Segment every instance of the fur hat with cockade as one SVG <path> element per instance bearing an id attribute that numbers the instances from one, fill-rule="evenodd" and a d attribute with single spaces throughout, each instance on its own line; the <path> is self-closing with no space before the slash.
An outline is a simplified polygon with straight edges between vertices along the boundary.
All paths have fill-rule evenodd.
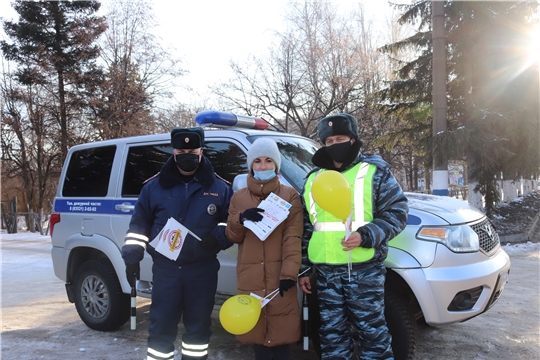
<path id="1" fill-rule="evenodd" d="M 176 149 L 194 149 L 201 148 L 204 144 L 204 129 L 201 127 L 184 128 L 178 127 L 174 127 L 171 132 L 171 146 Z"/>
<path id="2" fill-rule="evenodd" d="M 340 113 L 342 114 L 332 115 L 328 116 L 319 121 L 317 126 L 318 136 L 321 142 L 324 144 L 327 137 L 331 136 L 340 135 L 346 135 L 351 137 L 358 141 L 358 123 L 355 117 L 349 114 Z"/>
<path id="3" fill-rule="evenodd" d="M 247 157 L 247 161 L 248 169 L 251 174 L 252 170 L 252 165 L 254 160 L 262 156 L 267 157 L 272 159 L 276 165 L 276 173 L 278 173 L 281 166 L 281 156 L 278 147 L 276 143 L 273 139 L 269 138 L 257 138 L 252 144 L 248 152 Z"/>

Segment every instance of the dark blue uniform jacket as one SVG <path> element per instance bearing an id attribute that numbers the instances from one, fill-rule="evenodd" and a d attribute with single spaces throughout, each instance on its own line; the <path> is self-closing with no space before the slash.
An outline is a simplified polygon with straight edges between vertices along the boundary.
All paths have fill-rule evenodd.
<path id="1" fill-rule="evenodd" d="M 192 180 L 188 183 L 183 182 L 173 157 L 169 158 L 157 176 L 145 184 L 137 201 L 128 232 L 140 234 L 147 236 L 150 242 L 157 236 L 171 216 L 201 238 L 211 233 L 218 239 L 219 247 L 214 251 L 205 250 L 197 239 L 188 234 L 180 254 L 176 262 L 180 265 L 185 265 L 200 262 L 210 261 L 216 258 L 217 252 L 233 245 L 225 236 L 225 227 L 232 190 L 229 184 L 215 175 L 212 165 L 203 155 L 202 160 Z M 151 246 L 147 244 L 147 250 L 155 260 L 172 261 L 159 253 Z M 222 227 L 217 225 L 223 223 Z"/>

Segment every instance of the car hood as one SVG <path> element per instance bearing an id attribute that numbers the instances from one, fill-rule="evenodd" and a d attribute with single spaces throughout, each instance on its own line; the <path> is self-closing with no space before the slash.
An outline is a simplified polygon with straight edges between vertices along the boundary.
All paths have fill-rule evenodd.
<path id="1" fill-rule="evenodd" d="M 413 193 L 405 193 L 409 204 L 409 208 L 428 213 L 437 216 L 451 224 L 461 224 L 476 221 L 482 219 L 485 215 L 467 202 L 450 197 Z"/>

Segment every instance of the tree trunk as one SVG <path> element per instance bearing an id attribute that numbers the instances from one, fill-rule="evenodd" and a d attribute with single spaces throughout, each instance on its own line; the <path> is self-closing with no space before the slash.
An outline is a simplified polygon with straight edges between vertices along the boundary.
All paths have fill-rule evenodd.
<path id="1" fill-rule="evenodd" d="M 65 97 L 64 80 L 63 73 L 60 69 L 58 72 L 58 84 L 60 107 L 60 115 L 61 137 L 61 163 L 63 163 L 67 156 L 68 150 L 68 131 L 66 105 L 65 101 Z"/>
<path id="2" fill-rule="evenodd" d="M 444 1 L 432 1 L 432 14 L 433 68 L 433 87 L 432 91 L 433 101 L 433 137 L 437 137 L 438 134 L 446 132 L 447 128 L 447 124 L 446 83 L 446 49 Z M 436 195 L 448 196 L 448 159 L 445 151 L 441 150 L 433 154 L 433 194 Z"/>

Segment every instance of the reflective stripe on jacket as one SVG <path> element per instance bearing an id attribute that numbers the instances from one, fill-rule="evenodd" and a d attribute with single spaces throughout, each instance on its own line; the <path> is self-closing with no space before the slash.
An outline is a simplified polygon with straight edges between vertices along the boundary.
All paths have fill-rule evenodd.
<path id="1" fill-rule="evenodd" d="M 322 169 L 317 172 L 311 174 L 305 184 L 304 199 L 313 228 L 313 233 L 308 248 L 308 258 L 312 263 L 321 264 L 347 264 L 349 260 L 348 252 L 344 251 L 340 241 L 346 236 L 345 227 L 342 221 L 316 204 L 313 198 L 311 190 L 313 180 L 317 175 L 326 170 Z M 351 186 L 352 200 L 352 229 L 356 229 L 373 220 L 372 186 L 374 174 L 377 168 L 374 164 L 360 162 L 348 170 L 342 173 Z M 375 252 L 374 248 L 365 248 L 359 247 L 351 250 L 352 263 L 366 262 L 373 258 Z"/>

